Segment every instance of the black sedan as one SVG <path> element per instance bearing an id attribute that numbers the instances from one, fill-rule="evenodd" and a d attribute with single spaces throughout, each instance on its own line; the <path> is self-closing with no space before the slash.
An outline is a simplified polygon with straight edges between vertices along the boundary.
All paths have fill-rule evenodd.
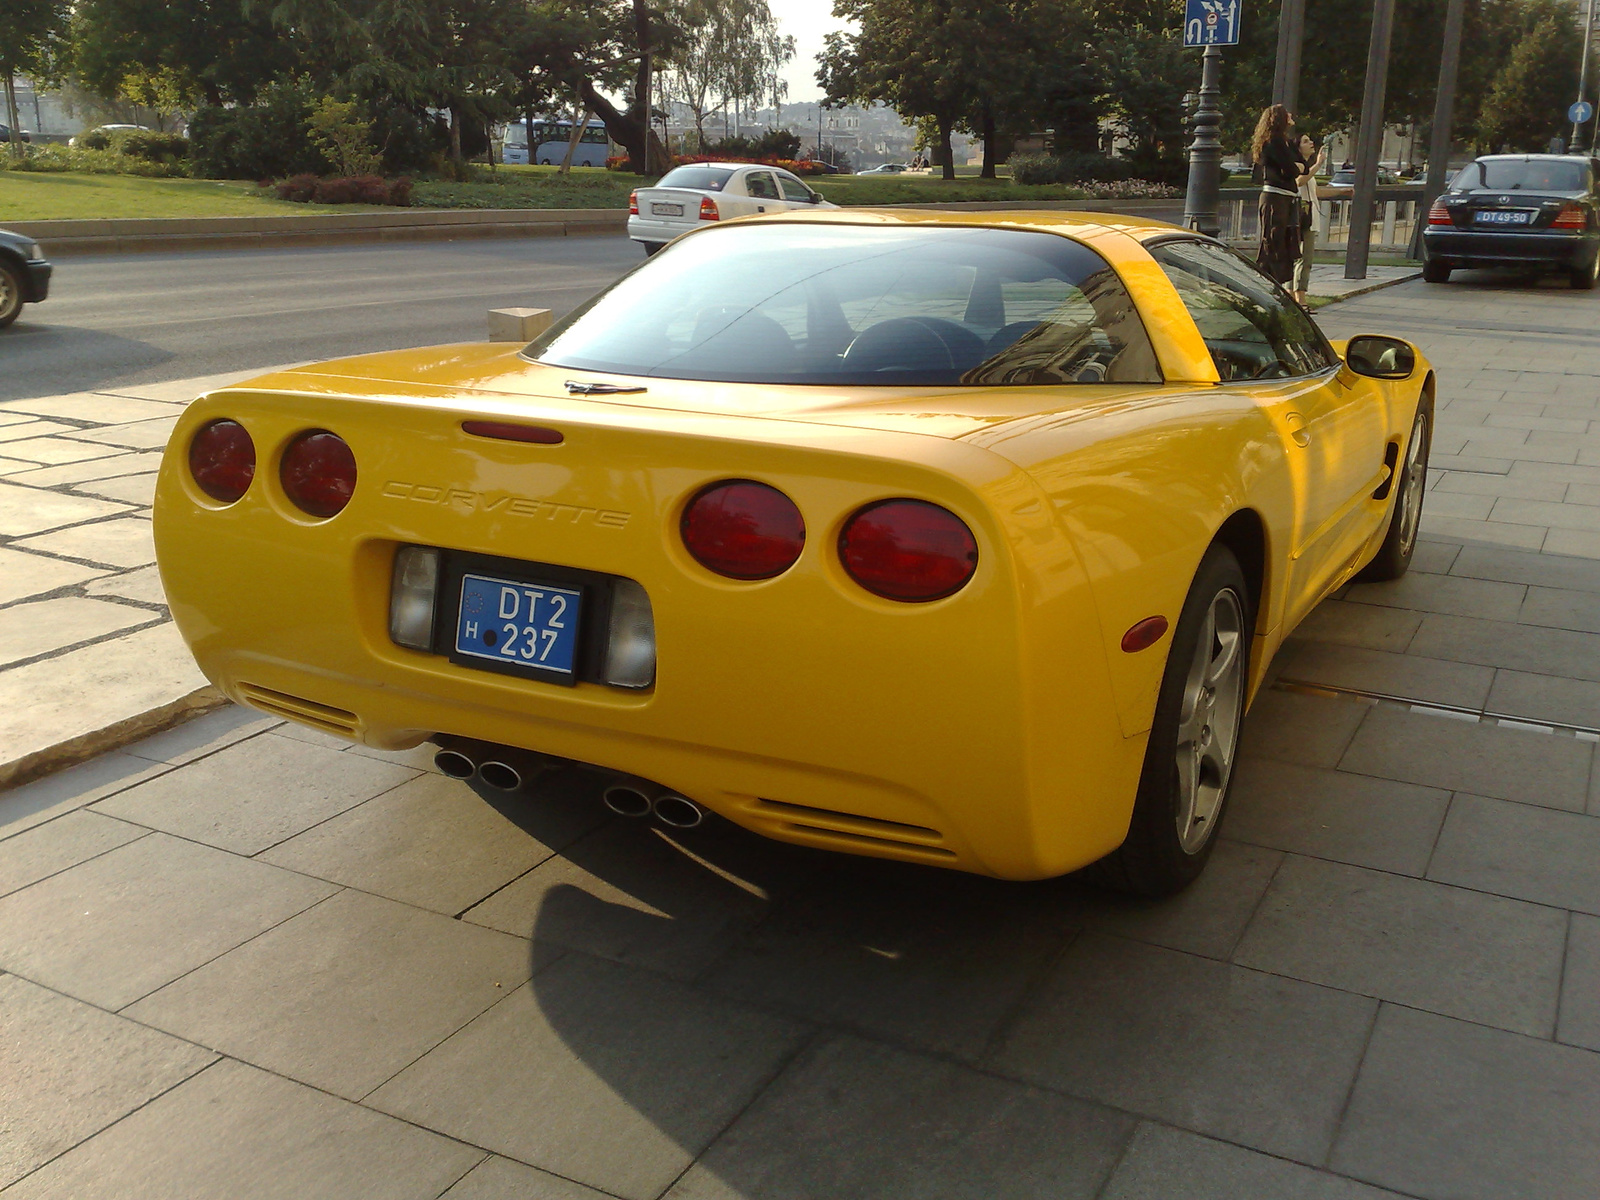
<path id="1" fill-rule="evenodd" d="M 52 269 L 39 246 L 25 235 L 0 229 L 0 330 L 17 320 L 24 304 L 42 302 L 47 298 Z"/>
<path id="2" fill-rule="evenodd" d="M 1509 267 L 1564 272 L 1574 288 L 1591 289 L 1600 277 L 1600 161 L 1588 156 L 1532 155 L 1486 155 L 1465 166 L 1430 210 L 1424 232 L 1424 278 L 1431 282 L 1446 283 L 1453 268 Z"/>

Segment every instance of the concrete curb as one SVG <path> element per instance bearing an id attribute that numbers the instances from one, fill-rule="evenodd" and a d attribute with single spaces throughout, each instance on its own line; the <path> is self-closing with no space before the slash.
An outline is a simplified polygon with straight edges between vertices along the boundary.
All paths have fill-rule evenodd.
<path id="1" fill-rule="evenodd" d="M 48 255 L 58 258 L 80 254 L 161 252 L 174 250 L 264 248 L 340 244 L 480 238 L 585 236 L 626 232 L 627 212 L 613 209 L 483 209 L 427 210 L 394 209 L 388 212 L 320 214 L 296 216 L 23 221 L 6 226 L 39 241 Z"/>
<path id="2" fill-rule="evenodd" d="M 1416 279 L 1421 277 L 1422 273 L 1419 269 L 1406 275 L 1397 278 L 1381 280 L 1334 296 L 1317 296 L 1327 302 L 1321 307 L 1353 298 Z M 1316 292 L 1308 294 L 1316 297 Z"/>
<path id="3" fill-rule="evenodd" d="M 231 703 L 217 687 L 207 685 L 173 701 L 131 716 L 98 730 L 77 736 L 0 765 L 0 792 L 18 786 L 169 729 Z"/>

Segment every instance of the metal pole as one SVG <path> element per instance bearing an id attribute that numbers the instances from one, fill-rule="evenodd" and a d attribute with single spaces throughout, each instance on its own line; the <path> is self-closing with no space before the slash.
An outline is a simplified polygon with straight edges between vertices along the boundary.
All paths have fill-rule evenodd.
<path id="1" fill-rule="evenodd" d="M 1394 0 L 1375 0 L 1366 77 L 1355 159 L 1355 175 L 1345 269 L 1345 279 L 1365 279 L 1367 271 L 1377 172 L 1384 131 L 1384 104 L 1393 19 Z"/>
<path id="2" fill-rule="evenodd" d="M 1297 109 L 1301 65 L 1305 0 L 1281 0 L 1272 99 L 1272 103 L 1282 104 L 1292 112 Z"/>
<path id="3" fill-rule="evenodd" d="M 1191 147 L 1184 216 L 1184 226 L 1214 237 L 1220 232 L 1219 211 L 1221 143 L 1219 137 L 1221 115 L 1219 110 L 1221 50 L 1217 45 L 1208 45 L 1203 49 L 1201 82 L 1194 119 L 1194 136 Z"/>
<path id="4" fill-rule="evenodd" d="M 1449 0 L 1444 28 L 1442 53 L 1431 134 L 1427 173 L 1409 253 L 1411 259 L 1420 259 L 1423 254 L 1423 231 L 1426 224 L 1426 215 L 1435 199 L 1445 191 L 1448 180 L 1448 160 L 1452 136 L 1453 111 L 1456 91 L 1465 0 Z"/>
<path id="5" fill-rule="evenodd" d="M 1587 70 L 1593 33 L 1595 0 L 1588 0 L 1585 28 L 1585 33 L 1580 63 L 1580 79 L 1576 101 L 1583 102 L 1587 88 Z M 1574 153 L 1579 143 L 1581 121 L 1573 121 L 1572 136 L 1569 144 Z"/>

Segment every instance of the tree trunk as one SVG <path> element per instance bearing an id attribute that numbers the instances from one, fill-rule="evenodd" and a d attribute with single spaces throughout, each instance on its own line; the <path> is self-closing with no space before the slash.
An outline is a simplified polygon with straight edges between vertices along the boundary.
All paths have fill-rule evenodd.
<path id="1" fill-rule="evenodd" d="M 462 154 L 461 123 L 462 115 L 460 109 L 452 106 L 449 110 L 450 122 L 450 154 L 451 160 L 459 170 L 463 165 Z"/>
<path id="2" fill-rule="evenodd" d="M 948 117 L 938 116 L 938 146 L 937 151 L 942 169 L 942 179 L 953 180 L 955 176 L 951 138 L 952 122 Z"/>
<path id="3" fill-rule="evenodd" d="M 981 134 L 983 142 L 983 161 L 980 177 L 986 179 L 997 179 L 996 162 L 997 164 L 996 123 L 992 112 L 986 104 L 983 108 L 981 127 Z"/>
<path id="4" fill-rule="evenodd" d="M 589 109 L 581 103 L 575 107 L 574 111 L 578 118 L 575 123 L 563 160 L 558 169 L 558 174 L 570 174 L 571 163 L 591 115 Z"/>
<path id="5" fill-rule="evenodd" d="M 9 134 L 12 153 L 20 158 L 23 153 L 19 127 L 20 123 L 16 99 L 13 73 L 8 70 L 5 75 L 5 84 L 4 89 L 8 116 Z"/>

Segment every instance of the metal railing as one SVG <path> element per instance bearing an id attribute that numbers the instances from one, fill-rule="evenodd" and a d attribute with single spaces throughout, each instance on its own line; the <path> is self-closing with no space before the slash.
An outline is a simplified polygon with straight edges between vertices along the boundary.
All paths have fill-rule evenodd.
<path id="1" fill-rule="evenodd" d="M 1423 215 L 1420 210 L 1423 192 L 1422 186 L 1401 185 L 1377 188 L 1369 245 L 1374 251 L 1407 252 L 1416 223 Z M 1219 214 L 1222 239 L 1242 247 L 1255 247 L 1259 237 L 1259 188 L 1228 188 L 1221 191 Z M 1352 202 L 1346 189 L 1330 189 L 1324 186 L 1319 191 L 1316 250 L 1342 251 L 1348 245 Z"/>

